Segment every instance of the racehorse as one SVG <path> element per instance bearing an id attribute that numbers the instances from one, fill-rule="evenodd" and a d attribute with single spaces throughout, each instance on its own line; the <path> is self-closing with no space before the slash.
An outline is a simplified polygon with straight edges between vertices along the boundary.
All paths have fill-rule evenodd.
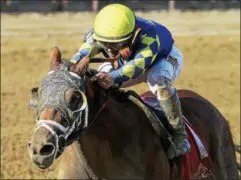
<path id="1" fill-rule="evenodd" d="M 38 88 L 33 88 L 30 107 L 37 109 L 36 129 L 29 142 L 28 146 L 29 154 L 31 161 L 41 169 L 45 169 L 51 166 L 55 159 L 60 158 L 58 179 L 96 179 L 100 178 L 109 179 L 161 179 L 165 180 L 186 179 L 180 176 L 181 157 L 170 160 L 167 158 L 166 151 L 168 145 L 170 145 L 165 134 L 165 130 L 162 130 L 159 135 L 155 132 L 146 114 L 137 106 L 132 102 L 127 99 L 122 91 L 114 89 L 106 90 L 100 88 L 94 78 L 88 72 L 89 57 L 84 58 L 76 64 L 72 64 L 68 61 L 62 62 L 60 51 L 56 46 L 50 56 L 50 71 L 41 82 Z M 189 90 L 179 90 L 178 93 L 181 101 L 183 113 L 200 137 L 212 162 L 211 168 L 212 176 L 204 176 L 200 175 L 197 179 L 238 179 L 238 171 L 236 161 L 235 151 L 230 129 L 229 124 L 217 109 L 207 100 L 196 93 Z"/>

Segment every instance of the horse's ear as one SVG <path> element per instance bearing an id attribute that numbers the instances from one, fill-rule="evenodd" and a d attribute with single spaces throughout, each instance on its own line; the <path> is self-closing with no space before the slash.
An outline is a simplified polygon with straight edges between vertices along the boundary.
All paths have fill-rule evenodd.
<path id="1" fill-rule="evenodd" d="M 29 108 L 35 108 L 33 109 L 37 108 L 39 102 L 38 101 L 38 87 L 34 87 L 36 88 L 32 88 L 31 93 L 30 101 L 29 106 Z"/>
<path id="2" fill-rule="evenodd" d="M 60 64 L 62 63 L 61 57 L 61 53 L 58 47 L 54 47 L 50 55 L 50 70 L 55 70 L 60 68 Z"/>
<path id="3" fill-rule="evenodd" d="M 93 44 L 90 49 L 88 54 L 84 57 L 83 58 L 78 60 L 79 61 L 75 66 L 75 73 L 81 76 L 85 75 L 86 72 L 89 66 L 90 60 L 90 58 L 94 57 L 95 55 L 99 53 L 99 49 L 96 44 Z"/>

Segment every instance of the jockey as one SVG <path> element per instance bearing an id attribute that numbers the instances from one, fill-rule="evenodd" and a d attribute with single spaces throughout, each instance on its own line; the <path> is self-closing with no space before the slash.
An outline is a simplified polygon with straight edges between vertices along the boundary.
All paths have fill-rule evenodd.
<path id="1" fill-rule="evenodd" d="M 106 89 L 110 87 L 114 84 L 122 85 L 129 82 L 129 85 L 133 85 L 144 81 L 148 83 L 150 90 L 156 95 L 162 109 L 174 131 L 173 138 L 174 146 L 170 146 L 168 150 L 168 157 L 171 159 L 180 155 L 186 154 L 190 151 L 190 147 L 184 125 L 179 98 L 176 90 L 172 85 L 179 75 L 183 64 L 183 56 L 174 43 L 174 39 L 168 29 L 162 25 L 156 22 L 138 17 L 126 6 L 119 4 L 112 4 L 103 8 L 97 15 L 94 24 L 94 28 L 85 35 L 85 41 L 77 52 L 70 61 L 76 63 L 85 56 L 89 54 L 90 50 L 96 53 L 92 54 L 92 56 L 102 51 L 103 55 L 113 61 L 103 63 L 100 67 L 97 75 L 99 84 L 101 87 Z"/>

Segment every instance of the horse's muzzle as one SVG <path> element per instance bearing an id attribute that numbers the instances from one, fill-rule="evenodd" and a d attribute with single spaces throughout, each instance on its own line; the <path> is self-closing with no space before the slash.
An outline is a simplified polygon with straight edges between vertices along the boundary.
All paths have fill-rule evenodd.
<path id="1" fill-rule="evenodd" d="M 28 144 L 28 150 L 29 156 L 32 162 L 40 168 L 43 169 L 45 169 L 52 165 L 56 155 L 56 148 L 53 141 L 55 141 L 51 138 L 47 138 L 50 136 L 42 136 L 42 137 L 37 134 L 34 134 Z"/>

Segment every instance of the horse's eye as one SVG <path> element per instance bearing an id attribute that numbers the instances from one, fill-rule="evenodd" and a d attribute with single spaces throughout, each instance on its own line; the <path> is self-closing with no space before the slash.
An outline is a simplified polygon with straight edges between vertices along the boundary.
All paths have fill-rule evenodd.
<path id="1" fill-rule="evenodd" d="M 82 94 L 79 92 L 75 92 L 74 95 L 77 99 L 82 100 L 83 100 Z"/>
<path id="2" fill-rule="evenodd" d="M 69 108 L 73 111 L 78 110 L 81 106 L 83 102 L 83 99 L 81 94 L 77 92 L 75 92 L 71 98 L 69 102 Z"/>

